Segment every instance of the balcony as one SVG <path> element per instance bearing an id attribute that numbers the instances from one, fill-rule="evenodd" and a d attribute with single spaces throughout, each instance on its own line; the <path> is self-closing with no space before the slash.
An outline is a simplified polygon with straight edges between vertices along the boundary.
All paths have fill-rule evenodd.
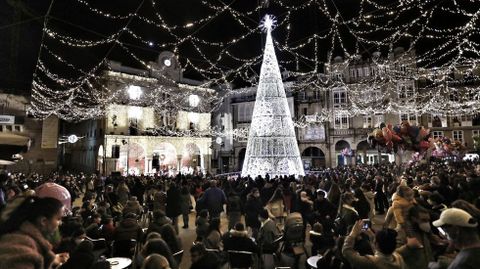
<path id="1" fill-rule="evenodd" d="M 354 129 L 333 129 L 333 136 L 350 136 L 354 135 L 355 131 Z"/>
<path id="2" fill-rule="evenodd" d="M 369 128 L 358 128 L 356 129 L 350 128 L 348 129 L 333 129 L 331 133 L 333 137 L 334 136 L 338 136 L 342 137 L 347 136 L 365 136 L 373 130 Z"/>

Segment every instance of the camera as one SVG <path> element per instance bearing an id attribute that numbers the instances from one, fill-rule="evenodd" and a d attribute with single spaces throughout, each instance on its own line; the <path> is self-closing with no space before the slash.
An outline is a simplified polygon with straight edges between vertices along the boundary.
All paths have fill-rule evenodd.
<path id="1" fill-rule="evenodd" d="M 371 228 L 371 221 L 368 219 L 364 219 L 362 220 L 363 222 L 362 230 L 366 231 L 367 230 Z"/>

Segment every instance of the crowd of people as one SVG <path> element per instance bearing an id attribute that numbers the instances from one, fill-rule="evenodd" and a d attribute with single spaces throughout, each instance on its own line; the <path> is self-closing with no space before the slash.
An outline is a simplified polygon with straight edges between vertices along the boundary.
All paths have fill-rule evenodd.
<path id="1" fill-rule="evenodd" d="M 388 164 L 345 166 L 325 169 L 301 178 L 287 177 L 228 178 L 205 175 L 179 175 L 172 177 L 154 175 L 120 177 L 62 173 L 45 176 L 36 174 L 0 173 L 0 269 L 7 268 L 110 268 L 109 257 L 129 257 L 132 261 L 131 268 L 179 268 L 184 258 L 184 250 L 190 252 L 191 268 L 220 268 L 226 265 L 236 268 L 274 268 L 280 265 L 287 265 L 293 268 L 308 266 L 301 257 L 318 256 L 317 268 L 413 268 L 480 268 L 480 227 L 477 222 L 480 218 L 480 164 L 469 161 L 445 162 L 438 161 L 405 167 Z M 71 197 L 68 203 L 51 197 L 40 197 L 34 191 L 47 182 L 61 185 Z M 196 237 L 189 245 L 182 245 L 181 229 L 195 229 Z M 229 227 L 225 233 L 221 227 Z"/>

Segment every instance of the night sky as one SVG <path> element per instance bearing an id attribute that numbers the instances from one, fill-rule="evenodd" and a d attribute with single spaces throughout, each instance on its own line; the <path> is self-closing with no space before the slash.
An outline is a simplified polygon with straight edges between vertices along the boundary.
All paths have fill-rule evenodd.
<path id="1" fill-rule="evenodd" d="M 0 4 L 0 90 L 29 93 L 40 47 L 44 17 L 51 2 L 47 0 L 2 0 Z M 159 42 L 167 42 L 172 39 L 166 32 L 147 25 L 138 19 L 108 19 L 94 13 L 76 0 L 56 0 L 53 4 L 48 21 L 49 29 L 74 37 L 89 40 L 99 40 L 114 33 L 126 26 L 145 40 L 151 41 L 155 44 Z M 205 17 L 205 14 L 212 14 L 212 10 L 204 5 L 199 0 L 154 1 L 150 0 L 105 0 L 101 1 L 87 1 L 94 7 L 114 14 L 125 15 L 138 9 L 137 14 L 155 20 L 155 11 L 161 14 L 169 25 L 184 25 L 189 22 Z M 50 49 L 83 70 L 89 70 L 105 57 L 121 62 L 125 65 L 142 68 L 140 63 L 126 54 L 118 45 L 107 44 L 92 48 L 73 48 L 47 37 L 44 42 Z M 328 19 L 317 10 L 307 8 L 290 14 L 291 28 L 288 46 L 299 44 L 314 33 L 321 35 L 329 31 L 331 25 Z M 196 37 L 211 41 L 226 42 L 247 31 L 232 20 L 232 16 L 222 15 L 213 20 L 191 29 L 178 30 L 174 33 L 185 37 L 193 33 Z M 248 58 L 261 54 L 265 35 L 255 32 L 251 37 L 233 46 L 226 44 L 238 58 Z M 153 61 L 164 48 L 145 45 L 127 34 L 123 34 L 118 38 L 130 51 L 145 61 Z M 338 13 L 343 20 L 349 20 L 357 14 L 360 8 L 358 0 L 347 0 L 337 1 L 325 0 L 327 8 L 334 15 Z M 249 28 L 256 27 L 264 14 L 268 13 L 284 19 L 288 9 L 271 0 L 270 5 L 243 18 Z M 218 8 L 226 4 L 240 13 L 252 10 L 264 1 L 227 0 L 205 1 Z M 181 63 L 188 59 L 201 67 L 209 67 L 189 42 L 179 46 Z M 80 73 L 65 71 L 66 68 L 47 56 L 43 59 L 48 68 L 66 78 L 77 79 Z M 339 29 L 346 49 L 353 52 L 357 43 L 348 33 L 347 29 Z M 329 42 L 319 43 L 321 61 L 325 61 L 328 50 L 333 50 L 335 55 L 341 53 L 339 46 L 331 48 Z M 304 60 L 299 66 L 284 64 L 281 68 L 290 70 L 297 67 L 301 71 L 313 70 L 311 64 Z M 361 53 L 368 57 L 373 51 L 389 49 L 360 44 Z M 459 18 L 446 18 L 436 17 L 437 25 L 463 23 Z M 284 27 L 273 31 L 274 39 L 282 43 L 288 34 Z M 224 70 L 235 69 L 239 63 L 228 59 L 221 62 L 218 67 Z M 397 21 L 399 25 L 409 21 L 421 12 L 415 10 Z M 202 47 L 202 52 L 213 59 L 218 52 L 215 48 Z M 277 50 L 277 56 L 280 61 L 293 60 L 292 55 Z M 185 77 L 201 79 L 198 73 L 192 70 L 186 70 Z M 425 51 L 434 45 L 424 42 L 419 44 L 417 50 Z M 300 0 L 281 1 L 292 6 L 297 6 L 305 2 Z M 307 55 L 313 51 L 313 46 L 306 46 L 301 53 Z M 468 4 L 470 9 L 478 9 L 478 5 Z M 377 33 L 376 39 L 383 39 L 382 33 Z M 400 40 L 396 45 L 400 45 L 409 40 Z M 259 65 L 251 68 L 255 71 L 259 71 Z M 448 4 L 449 1 L 436 1 Z M 376 13 L 373 7 L 369 12 Z"/>

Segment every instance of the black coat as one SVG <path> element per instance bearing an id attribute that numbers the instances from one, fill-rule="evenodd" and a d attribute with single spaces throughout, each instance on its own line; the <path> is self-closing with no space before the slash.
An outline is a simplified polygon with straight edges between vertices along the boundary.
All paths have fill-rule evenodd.
<path id="1" fill-rule="evenodd" d="M 260 198 L 256 198 L 250 195 L 249 195 L 247 199 L 247 201 L 245 205 L 245 222 L 247 227 L 258 228 L 260 228 L 261 223 L 258 219 L 260 213 L 263 209 L 262 202 Z"/>
<path id="2" fill-rule="evenodd" d="M 167 191 L 166 208 L 166 216 L 170 217 L 171 218 L 175 218 L 182 214 L 182 209 L 180 201 L 181 201 L 181 193 L 179 189 L 175 186 L 171 186 L 171 188 Z"/>

